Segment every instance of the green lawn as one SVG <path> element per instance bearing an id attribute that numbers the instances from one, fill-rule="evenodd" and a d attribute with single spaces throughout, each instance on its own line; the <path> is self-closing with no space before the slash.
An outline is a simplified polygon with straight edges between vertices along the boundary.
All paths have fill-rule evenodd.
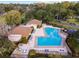
<path id="1" fill-rule="evenodd" d="M 70 19 L 66 21 L 69 23 L 73 23 L 79 25 L 79 21 L 78 23 L 77 19 Z"/>
<path id="2" fill-rule="evenodd" d="M 78 28 L 74 28 L 73 26 L 69 26 L 65 24 L 58 22 L 51 22 L 52 26 L 63 28 L 71 29 L 78 30 Z M 66 22 L 65 21 L 65 23 L 66 23 Z"/>

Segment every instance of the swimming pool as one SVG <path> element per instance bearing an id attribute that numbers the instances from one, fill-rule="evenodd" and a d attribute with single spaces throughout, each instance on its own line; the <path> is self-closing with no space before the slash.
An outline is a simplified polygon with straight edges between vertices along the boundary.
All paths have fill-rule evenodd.
<path id="1" fill-rule="evenodd" d="M 62 37 L 58 34 L 60 30 L 55 28 L 46 27 L 45 29 L 44 27 L 44 29 L 46 36 L 47 37 L 38 37 L 37 40 L 37 45 L 40 46 L 60 46 L 61 45 Z"/>

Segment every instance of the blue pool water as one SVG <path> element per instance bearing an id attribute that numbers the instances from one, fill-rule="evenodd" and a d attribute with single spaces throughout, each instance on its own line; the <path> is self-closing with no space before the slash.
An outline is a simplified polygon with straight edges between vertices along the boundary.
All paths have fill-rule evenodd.
<path id="1" fill-rule="evenodd" d="M 47 27 L 44 29 L 46 36 L 47 37 L 39 37 L 37 38 L 37 42 L 38 46 L 60 46 L 61 44 L 62 39 L 60 35 L 57 33 L 59 33 L 59 29 L 51 28 Z"/>

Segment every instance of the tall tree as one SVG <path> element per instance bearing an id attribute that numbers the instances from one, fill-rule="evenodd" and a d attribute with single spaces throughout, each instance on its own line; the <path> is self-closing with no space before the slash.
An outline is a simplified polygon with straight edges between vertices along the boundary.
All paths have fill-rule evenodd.
<path id="1" fill-rule="evenodd" d="M 5 18 L 8 25 L 17 25 L 21 23 L 21 15 L 19 11 L 12 10 L 10 11 L 5 14 Z"/>

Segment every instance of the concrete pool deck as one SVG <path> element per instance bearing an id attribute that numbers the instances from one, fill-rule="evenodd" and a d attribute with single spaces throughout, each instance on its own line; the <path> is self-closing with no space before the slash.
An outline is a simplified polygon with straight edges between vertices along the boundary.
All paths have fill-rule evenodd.
<path id="1" fill-rule="evenodd" d="M 57 53 L 61 54 L 60 53 L 64 55 L 67 55 L 67 52 L 70 51 L 70 50 L 66 43 L 65 42 L 65 41 L 67 37 L 68 36 L 64 33 L 61 33 L 61 30 L 59 33 L 62 37 L 62 45 L 60 46 L 38 46 L 37 43 L 37 39 L 36 41 L 37 37 L 43 36 L 44 38 L 46 36 L 44 30 L 45 27 L 49 27 L 59 29 L 61 28 L 54 27 L 49 25 L 44 24 L 43 23 L 41 28 L 37 28 L 33 30 L 35 31 L 32 33 L 30 38 L 29 39 L 28 43 L 26 44 L 22 44 L 26 46 L 25 49 L 27 49 L 27 52 L 26 53 L 22 53 L 22 52 L 17 49 L 19 48 L 16 48 L 12 54 L 14 55 L 15 53 L 15 56 L 18 52 L 18 55 L 21 54 L 19 55 L 24 55 L 25 58 L 25 54 L 27 57 L 28 52 L 32 49 L 36 50 L 37 53 L 42 53 L 47 54 L 45 53 L 49 54 L 55 53 L 59 54 Z M 48 52 L 44 51 L 47 50 L 48 50 Z M 59 50 L 64 50 L 64 52 L 62 51 Z M 21 56 L 19 56 L 17 56 L 19 57 Z M 23 57 L 24 56 L 22 56 L 22 57 Z"/>
<path id="2" fill-rule="evenodd" d="M 31 39 L 31 43 L 35 50 L 39 50 L 42 49 L 43 50 L 48 49 L 53 50 L 51 49 L 57 50 L 61 48 L 65 47 L 65 45 L 57 46 L 38 46 L 37 43 L 37 39 L 36 41 L 37 37 L 41 36 L 45 36 L 44 29 L 46 27 L 50 27 L 60 29 L 60 28 L 50 26 L 46 26 L 44 23 L 43 26 L 41 28 L 37 29 L 36 28 L 34 33 L 32 34 L 35 34 L 31 36 L 32 38 Z M 63 35 L 61 32 L 62 36 L 65 36 L 63 38 L 65 39 L 61 40 L 63 41 L 61 42 L 65 41 L 66 37 L 66 35 Z M 41 34 L 40 35 L 40 33 L 41 33 Z M 62 44 L 63 44 L 64 43 L 62 43 Z"/>

